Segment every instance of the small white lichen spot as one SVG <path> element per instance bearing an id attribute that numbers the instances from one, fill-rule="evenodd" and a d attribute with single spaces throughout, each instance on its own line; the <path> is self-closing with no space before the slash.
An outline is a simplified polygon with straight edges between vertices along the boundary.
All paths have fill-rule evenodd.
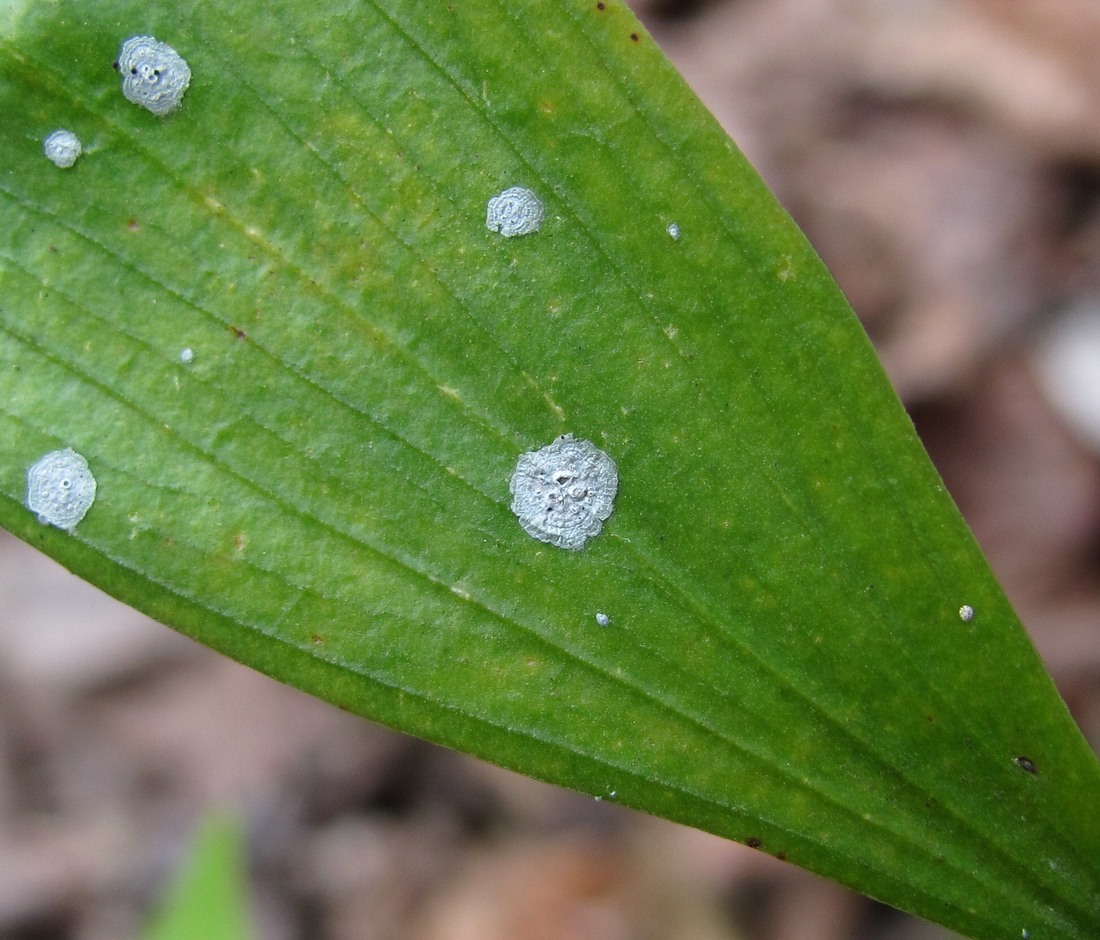
<path id="1" fill-rule="evenodd" d="M 96 494 L 96 482 L 85 458 L 69 448 L 48 453 L 29 468 L 27 475 L 27 507 L 36 514 L 40 522 L 72 532 L 93 504 Z"/>
<path id="2" fill-rule="evenodd" d="M 959 610 L 959 617 L 964 622 L 971 622 L 975 615 L 974 609 L 969 605 L 963 605 Z"/>
<path id="3" fill-rule="evenodd" d="M 595 616 L 596 621 L 599 626 L 604 627 L 608 626 L 610 623 L 610 617 L 606 614 L 598 611 Z"/>
<path id="4" fill-rule="evenodd" d="M 122 78 L 122 92 L 128 100 L 145 108 L 158 116 L 164 116 L 180 107 L 191 78 L 191 72 L 186 62 L 172 47 L 149 36 L 134 36 L 125 40 L 120 49 L 117 66 Z"/>
<path id="5" fill-rule="evenodd" d="M 489 230 L 500 233 L 504 238 L 530 234 L 538 231 L 544 217 L 544 206 L 536 194 L 529 189 L 521 187 L 512 187 L 489 199 L 487 206 L 486 225 Z"/>
<path id="6" fill-rule="evenodd" d="M 667 234 L 674 240 L 678 240 L 680 237 L 680 229 L 677 223 L 670 223 L 667 228 Z"/>
<path id="7" fill-rule="evenodd" d="M 195 354 L 192 348 L 186 347 L 180 352 L 179 357 L 180 361 L 184 364 L 190 364 L 195 359 Z"/>
<path id="8" fill-rule="evenodd" d="M 511 507 L 525 532 L 539 540 L 564 549 L 577 551 L 600 532 L 603 523 L 611 514 L 618 484 L 617 466 L 609 456 L 587 440 L 575 440 L 572 434 L 565 434 L 539 450 L 521 454 L 510 482 L 510 491 L 513 496 Z"/>
<path id="9" fill-rule="evenodd" d="M 69 168 L 73 166 L 82 152 L 82 146 L 80 140 L 73 132 L 63 129 L 58 129 L 47 136 L 43 141 L 43 150 L 46 157 L 59 168 Z"/>

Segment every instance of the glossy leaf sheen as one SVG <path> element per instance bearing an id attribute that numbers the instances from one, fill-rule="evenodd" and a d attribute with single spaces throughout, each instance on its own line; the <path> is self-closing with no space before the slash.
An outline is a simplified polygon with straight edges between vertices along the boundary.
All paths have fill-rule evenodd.
<path id="1" fill-rule="evenodd" d="M 851 311 L 800 234 L 619 2 L 304 0 L 148 3 L 0 3 L 0 522 L 98 585 L 223 652 L 357 713 L 530 774 L 742 840 L 976 937 L 1100 937 L 1100 773 L 916 439 Z M 621 478 L 615 512 L 586 551 L 564 552 L 527 537 L 509 510 L 508 480 L 517 456 L 570 431 L 614 458 Z M 86 456 L 99 483 L 98 500 L 73 535 L 40 526 L 23 505 L 25 469 L 45 452 L 68 445 Z M 194 73 L 181 110 L 161 120 L 124 100 L 111 65 L 123 37 L 147 32 L 178 49 Z M 540 233 L 507 240 L 485 229 L 486 199 L 510 185 L 533 188 L 547 207 Z M 43 158 L 41 138 L 58 126 L 76 131 L 86 152 L 70 171 Z"/>

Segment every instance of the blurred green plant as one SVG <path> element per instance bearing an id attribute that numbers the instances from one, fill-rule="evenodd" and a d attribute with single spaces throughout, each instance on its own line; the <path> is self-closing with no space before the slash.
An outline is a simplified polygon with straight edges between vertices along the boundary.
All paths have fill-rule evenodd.
<path id="1" fill-rule="evenodd" d="M 160 911 L 142 935 L 145 940 L 246 940 L 253 935 L 248 925 L 244 843 L 239 824 L 227 815 L 210 812 L 201 822 L 194 835 L 192 844 Z"/>
<path id="2" fill-rule="evenodd" d="M 0 2 L 0 435 L 0 523 L 107 591 L 226 654 L 361 715 L 529 774 L 739 840 L 979 939 L 1100 937 L 1100 770 L 913 433 L 850 309 L 803 237 L 619 0 L 471 0 L 450 4 L 389 0 L 160 2 Z M 508 480 L 517 457 L 567 432 L 592 440 L 619 464 L 616 511 L 586 551 L 567 552 L 528 538 L 509 510 Z M 111 63 L 130 34 L 150 34 L 178 49 L 194 73 L 181 110 L 161 119 L 124 100 Z M 72 534 L 40 525 L 24 505 L 26 469 L 44 453 L 70 446 L 86 457 L 98 482 L 98 500 Z M 486 200 L 513 184 L 533 188 L 548 210 L 540 233 L 507 239 L 485 229 Z M 41 139 L 60 126 L 80 136 L 86 153 L 67 171 L 44 159 Z"/>

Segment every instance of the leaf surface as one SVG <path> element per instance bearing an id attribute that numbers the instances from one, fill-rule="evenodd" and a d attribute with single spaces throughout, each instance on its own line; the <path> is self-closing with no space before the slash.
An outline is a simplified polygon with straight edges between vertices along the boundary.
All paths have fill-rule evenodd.
<path id="1" fill-rule="evenodd" d="M 1100 770 L 917 441 L 857 321 L 804 238 L 619 2 L 283 0 L 153 3 L 6 2 L 0 6 L 0 523 L 106 590 L 238 660 L 374 720 L 552 781 L 740 840 L 976 937 L 1088 938 L 1100 935 Z M 592 441 L 615 459 L 621 480 L 614 513 L 585 551 L 569 553 L 530 539 L 511 515 L 508 482 L 517 457 L 567 432 Z M 123 38 L 145 32 L 173 45 L 194 74 L 180 111 L 160 119 L 123 99 L 112 64 Z M 72 535 L 41 526 L 24 506 L 26 469 L 44 453 L 69 446 L 88 458 L 99 498 Z M 536 190 L 548 210 L 540 233 L 507 239 L 485 229 L 486 200 L 515 184 Z M 42 157 L 41 138 L 59 126 L 76 131 L 86 152 L 70 171 Z"/>

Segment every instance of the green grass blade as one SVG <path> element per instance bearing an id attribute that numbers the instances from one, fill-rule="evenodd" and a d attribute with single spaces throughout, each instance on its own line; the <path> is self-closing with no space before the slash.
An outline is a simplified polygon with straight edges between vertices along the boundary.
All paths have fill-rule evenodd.
<path id="1" fill-rule="evenodd" d="M 976 937 L 1090 938 L 1100 935 L 1100 771 L 928 461 L 847 305 L 805 240 L 619 2 L 282 0 L 160 4 L 62 1 L 0 4 L 0 523 L 106 590 L 229 655 L 357 713 L 527 773 L 738 839 Z M 617 460 L 621 482 L 615 513 L 585 552 L 563 552 L 526 537 L 509 510 L 508 478 L 518 456 L 567 431 L 592 440 Z M 181 111 L 160 119 L 123 100 L 111 65 L 123 37 L 150 32 L 184 54 L 194 74 Z M 86 456 L 99 483 L 98 500 L 72 535 L 39 525 L 23 505 L 26 468 L 47 450 L 70 446 Z M 535 188 L 548 208 L 540 233 L 508 240 L 485 230 L 485 200 L 512 184 Z M 42 157 L 41 138 L 58 126 L 76 131 L 88 151 L 70 171 Z"/>
<path id="2" fill-rule="evenodd" d="M 253 935 L 248 926 L 246 885 L 243 838 L 238 825 L 230 819 L 212 814 L 204 819 L 196 831 L 190 851 L 168 893 L 161 910 L 143 934 L 144 940 L 246 940 Z"/>

